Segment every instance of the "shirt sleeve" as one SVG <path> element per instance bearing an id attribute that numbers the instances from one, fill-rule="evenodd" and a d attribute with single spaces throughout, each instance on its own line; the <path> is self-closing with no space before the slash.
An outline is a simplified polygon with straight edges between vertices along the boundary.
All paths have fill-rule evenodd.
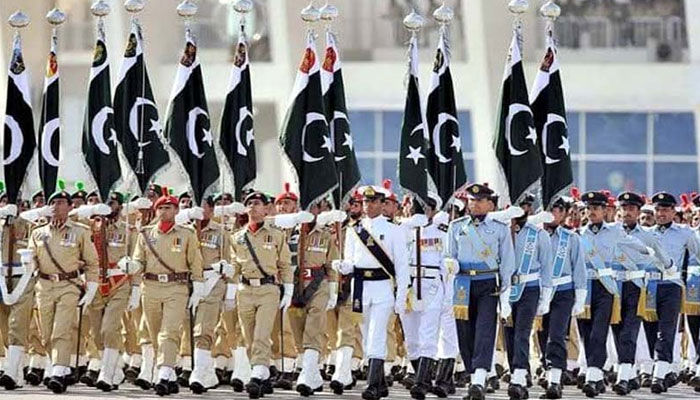
<path id="1" fill-rule="evenodd" d="M 188 266 L 191 274 L 191 280 L 200 282 L 203 281 L 203 265 L 204 263 L 198 238 L 196 232 L 191 232 L 188 242 L 187 257 Z"/>
<path id="2" fill-rule="evenodd" d="M 573 282 L 575 289 L 587 289 L 587 280 L 584 249 L 580 242 L 580 239 L 578 235 L 572 233 L 570 241 L 570 250 L 569 250 L 571 262 Z"/>
<path id="3" fill-rule="evenodd" d="M 538 259 L 541 268 L 540 273 L 542 287 L 551 288 L 552 286 L 552 280 L 553 268 L 551 244 L 547 232 L 541 229 L 538 233 Z"/>
<path id="4" fill-rule="evenodd" d="M 97 282 L 98 278 L 99 263 L 96 249 L 91 239 L 91 235 L 89 229 L 82 229 L 80 244 L 81 248 L 81 258 L 85 265 L 85 274 L 88 282 Z"/>
<path id="5" fill-rule="evenodd" d="M 332 261 L 338 259 L 339 259 L 339 250 L 337 244 L 336 239 L 334 234 L 329 234 L 328 248 L 325 266 L 329 281 L 334 282 L 338 281 L 338 273 L 332 267 Z"/>
<path id="6" fill-rule="evenodd" d="M 512 276 L 515 271 L 515 259 L 513 243 L 511 233 L 509 227 L 501 224 L 500 234 L 499 243 L 498 241 L 499 249 L 500 266 L 499 270 L 501 281 L 501 290 L 511 287 L 511 280 Z"/>
<path id="7" fill-rule="evenodd" d="M 283 284 L 288 284 L 293 283 L 293 272 L 291 264 L 291 252 L 287 241 L 285 235 L 281 234 L 280 237 L 280 242 L 278 254 L 277 267 L 279 271 L 281 280 Z"/>
<path id="8" fill-rule="evenodd" d="M 700 236 L 699 236 L 697 231 L 693 231 L 689 237 L 686 246 L 688 250 L 691 254 L 695 255 L 696 258 L 700 259 Z"/>
<path id="9" fill-rule="evenodd" d="M 451 222 L 448 227 L 448 230 L 445 238 L 446 244 L 443 251 L 445 257 L 452 258 L 456 260 L 458 259 L 458 224 L 454 222 Z"/>
<path id="10" fill-rule="evenodd" d="M 408 258 L 408 251 L 405 231 L 401 228 L 397 227 L 393 233 L 392 242 L 396 275 L 398 293 L 406 293 L 407 290 L 410 283 L 410 270 Z"/>

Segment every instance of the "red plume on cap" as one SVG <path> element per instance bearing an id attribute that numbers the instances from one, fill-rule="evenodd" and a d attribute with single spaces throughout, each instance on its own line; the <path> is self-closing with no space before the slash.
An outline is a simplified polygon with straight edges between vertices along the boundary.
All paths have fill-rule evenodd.
<path id="1" fill-rule="evenodd" d="M 580 201 L 581 199 L 581 193 L 579 188 L 577 187 L 572 187 L 570 191 L 571 196 L 575 199 L 573 200 Z"/>
<path id="2" fill-rule="evenodd" d="M 161 189 L 161 195 L 164 196 L 168 196 L 170 195 L 168 187 L 164 186 Z"/>
<path id="3" fill-rule="evenodd" d="M 275 199 L 275 203 L 276 203 L 283 200 L 291 200 L 297 203 L 298 199 L 298 198 L 296 194 L 292 192 L 291 191 L 291 187 L 289 182 L 285 182 L 283 186 L 284 187 L 284 191 L 278 195 Z"/>
<path id="4" fill-rule="evenodd" d="M 489 183 L 488 182 L 484 182 L 483 185 L 483 186 L 488 187 L 489 187 Z"/>
<path id="5" fill-rule="evenodd" d="M 383 188 L 388 189 L 386 190 L 391 190 L 392 183 L 391 179 L 384 179 L 382 183 Z"/>
<path id="6" fill-rule="evenodd" d="M 649 201 L 646 195 L 644 194 L 642 194 L 641 197 L 644 204 L 647 204 Z"/>
<path id="7" fill-rule="evenodd" d="M 681 205 L 682 209 L 686 210 L 692 206 L 689 195 L 686 193 L 684 193 L 680 195 Z"/>
<path id="8" fill-rule="evenodd" d="M 171 205 L 178 206 L 178 199 L 170 194 L 169 189 L 165 186 L 161 188 L 161 195 L 155 202 L 152 208 L 156 209 L 162 205 Z"/>
<path id="9" fill-rule="evenodd" d="M 607 206 L 611 207 L 615 207 L 616 200 L 615 197 L 611 196 L 608 196 L 607 201 Z"/>
<path id="10" fill-rule="evenodd" d="M 604 190 L 600 191 L 608 197 L 610 197 L 611 193 L 611 191 L 606 189 Z"/>
<path id="11" fill-rule="evenodd" d="M 285 182 L 284 185 L 284 192 L 290 192 L 290 184 L 289 182 Z"/>

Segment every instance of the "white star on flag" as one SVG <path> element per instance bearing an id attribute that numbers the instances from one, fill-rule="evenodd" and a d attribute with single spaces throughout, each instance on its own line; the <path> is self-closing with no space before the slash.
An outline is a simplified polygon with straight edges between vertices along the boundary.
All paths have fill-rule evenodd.
<path id="1" fill-rule="evenodd" d="M 415 148 L 411 146 L 407 146 L 409 147 L 409 154 L 405 157 L 414 161 L 415 165 L 417 165 L 420 159 L 425 157 L 422 153 L 421 151 L 422 147 Z"/>
<path id="2" fill-rule="evenodd" d="M 207 143 L 210 145 L 208 146 L 213 146 L 213 137 L 211 133 L 211 130 L 205 129 L 204 130 L 204 136 L 202 140 Z"/>
<path id="3" fill-rule="evenodd" d="M 562 145 L 561 145 L 557 148 L 564 150 L 567 155 L 571 154 L 570 153 L 570 146 L 568 137 L 564 135 L 562 135 Z"/>
<path id="4" fill-rule="evenodd" d="M 347 133 L 344 134 L 345 138 L 345 143 L 344 141 L 343 146 L 348 146 L 351 151 L 353 148 L 353 141 L 351 135 L 350 135 Z"/>
<path id="5" fill-rule="evenodd" d="M 457 136 L 452 136 L 453 141 L 452 142 L 451 147 L 455 148 L 457 152 L 460 152 L 461 150 L 461 142 L 459 137 Z"/>
<path id="6" fill-rule="evenodd" d="M 157 134 L 161 132 L 162 131 L 162 127 L 159 120 L 155 120 L 151 119 L 151 128 L 148 130 Z"/>
<path id="7" fill-rule="evenodd" d="M 533 143 L 533 145 L 536 145 L 537 138 L 537 134 L 535 129 L 533 127 L 529 127 L 529 133 L 526 137 L 526 140 L 531 140 Z"/>
<path id="8" fill-rule="evenodd" d="M 331 141 L 329 137 L 324 135 L 323 138 L 324 143 L 323 144 L 321 147 L 322 148 L 326 148 L 331 154 L 333 151 L 333 147 Z"/>

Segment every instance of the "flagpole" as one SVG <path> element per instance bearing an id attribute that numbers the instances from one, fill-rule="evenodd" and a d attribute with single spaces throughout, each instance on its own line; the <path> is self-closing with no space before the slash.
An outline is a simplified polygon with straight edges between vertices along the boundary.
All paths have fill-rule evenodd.
<path id="1" fill-rule="evenodd" d="M 141 28 L 137 16 L 144 9 L 145 5 L 144 0 L 127 0 L 124 4 L 125 10 L 131 14 L 131 24 L 136 27 L 137 43 L 141 43 L 142 48 L 141 79 L 141 92 L 140 97 L 145 99 L 145 56 L 143 53 L 143 44 L 141 34 Z M 139 175 L 144 175 L 143 146 L 143 134 L 145 113 L 142 111 L 139 119 L 138 148 L 136 169 L 133 170 L 136 175 L 137 184 L 140 193 L 140 180 Z"/>
<path id="2" fill-rule="evenodd" d="M 47 68 L 47 70 L 52 68 L 51 63 L 53 61 L 58 63 L 57 48 L 58 46 L 58 27 L 66 21 L 66 14 L 59 9 L 55 7 L 46 14 L 46 19 L 52 26 L 52 31 L 50 51 L 55 57 L 53 60 L 49 57 Z M 42 137 L 46 128 L 47 121 L 48 87 L 46 79 L 45 77 L 43 90 L 42 105 L 41 128 L 40 137 Z M 44 177 L 41 168 L 40 170 L 40 178 L 42 189 L 44 189 Z M 40 165 L 44 164 L 43 157 L 40 157 Z M 57 63 L 56 68 L 56 74 L 59 74 Z M 55 186 L 54 188 L 47 188 L 50 190 L 55 190 Z M 45 197 L 51 194 L 44 193 Z M 53 183 L 56 185 L 57 181 Z"/>

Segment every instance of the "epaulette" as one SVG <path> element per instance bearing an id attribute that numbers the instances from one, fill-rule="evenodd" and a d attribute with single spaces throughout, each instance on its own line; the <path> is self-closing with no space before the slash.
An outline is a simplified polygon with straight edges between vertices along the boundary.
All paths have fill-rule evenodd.
<path id="1" fill-rule="evenodd" d="M 437 226 L 437 229 L 443 232 L 447 232 L 448 228 L 448 225 L 444 224 L 441 224 Z"/>
<path id="2" fill-rule="evenodd" d="M 83 228 L 81 229 L 91 230 L 91 227 L 83 223 L 71 220 L 66 220 L 66 225 L 68 225 L 72 227 Z"/>
<path id="3" fill-rule="evenodd" d="M 509 221 L 507 222 L 498 220 L 496 219 L 490 219 L 486 220 L 486 219 L 482 222 L 492 222 L 500 224 L 506 226 L 511 222 Z"/>

